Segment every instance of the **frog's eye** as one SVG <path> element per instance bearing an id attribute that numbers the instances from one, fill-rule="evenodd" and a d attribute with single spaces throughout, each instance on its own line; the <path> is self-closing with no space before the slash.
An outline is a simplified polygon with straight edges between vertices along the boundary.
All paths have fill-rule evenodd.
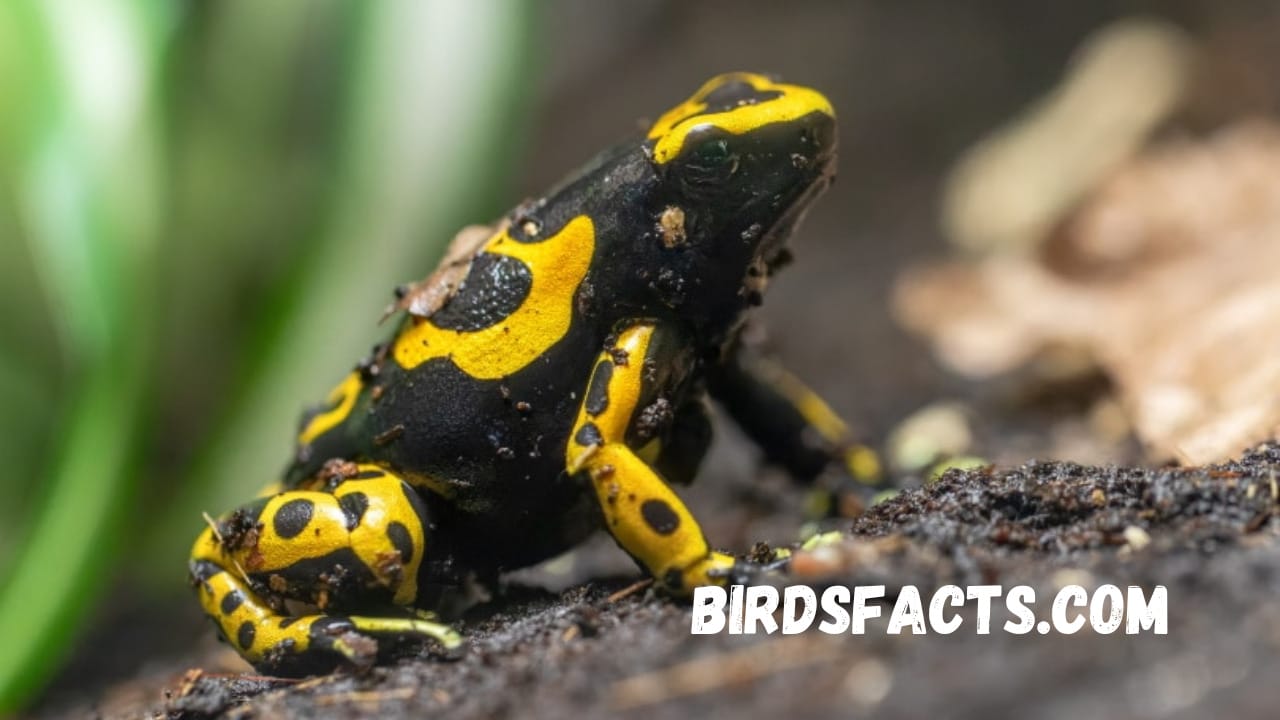
<path id="1" fill-rule="evenodd" d="M 722 185 L 732 177 L 738 169 L 739 159 L 727 140 L 722 138 L 715 138 L 702 141 L 678 163 L 680 180 L 686 189 L 707 191 Z"/>
<path id="2" fill-rule="evenodd" d="M 700 165 L 713 166 L 721 164 L 729 160 L 731 156 L 727 142 L 723 139 L 719 139 L 704 143 L 695 151 L 695 156 Z"/>

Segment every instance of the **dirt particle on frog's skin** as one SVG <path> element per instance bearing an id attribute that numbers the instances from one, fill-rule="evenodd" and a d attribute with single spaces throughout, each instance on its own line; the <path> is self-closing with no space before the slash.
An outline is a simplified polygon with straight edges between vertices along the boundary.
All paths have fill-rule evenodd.
<path id="1" fill-rule="evenodd" d="M 588 281 L 584 281 L 580 286 L 576 296 L 575 303 L 578 313 L 584 316 L 588 316 L 592 314 L 595 296 L 595 288 L 594 284 Z"/>
<path id="2" fill-rule="evenodd" d="M 627 367 L 629 362 L 630 354 L 626 349 L 619 347 L 613 347 L 608 351 L 614 364 L 620 367 Z"/>
<path id="3" fill-rule="evenodd" d="M 523 414 L 529 414 L 532 410 L 531 404 L 526 401 L 517 401 L 514 406 L 517 411 Z"/>
<path id="4" fill-rule="evenodd" d="M 651 358 L 647 358 L 643 361 L 642 370 L 644 378 L 647 382 L 656 382 L 657 378 L 657 372 L 658 368 L 655 360 Z"/>
<path id="5" fill-rule="evenodd" d="M 219 534 L 224 548 L 229 551 L 257 548 L 263 526 L 258 520 L 258 515 L 243 508 L 235 510 L 225 521 L 219 523 Z"/>
<path id="6" fill-rule="evenodd" d="M 343 481 L 357 477 L 361 471 L 356 463 L 346 460 L 335 458 L 325 462 L 320 471 L 320 477 L 324 478 L 328 484 L 335 487 Z"/>
<path id="7" fill-rule="evenodd" d="M 516 454 L 514 450 L 507 446 L 504 446 L 497 448 L 496 453 L 499 458 L 505 460 L 511 460 L 515 459 Z"/>
<path id="8" fill-rule="evenodd" d="M 659 296 L 663 303 L 672 308 L 676 308 L 683 304 L 686 298 L 685 289 L 686 282 L 683 276 L 669 268 L 662 268 L 650 285 Z"/>
<path id="9" fill-rule="evenodd" d="M 791 264 L 794 260 L 794 256 L 789 248 L 783 247 L 776 252 L 773 256 L 767 260 L 768 274 L 774 274 L 780 269 Z"/>
<path id="10" fill-rule="evenodd" d="M 759 564 L 765 564 L 771 562 L 775 559 L 775 553 L 767 542 L 756 542 L 747 553 L 746 559 L 751 562 Z"/>
<path id="11" fill-rule="evenodd" d="M 674 413 L 670 401 L 663 397 L 659 397 L 642 409 L 636 421 L 636 435 L 641 441 L 650 439 L 657 435 L 658 431 L 669 424 L 674 417 Z"/>
<path id="12" fill-rule="evenodd" d="M 684 246 L 687 242 L 685 223 L 686 216 L 684 210 L 678 206 L 667 206 L 659 216 L 658 227 L 663 245 L 668 249 L 673 249 Z"/>
<path id="13" fill-rule="evenodd" d="M 380 447 L 385 446 L 397 440 L 404 434 L 405 428 L 404 424 L 398 424 L 373 437 L 373 443 Z"/>
<path id="14" fill-rule="evenodd" d="M 268 586 L 274 593 L 283 594 L 288 590 L 288 584 L 284 577 L 278 574 L 273 573 L 268 578 Z"/>

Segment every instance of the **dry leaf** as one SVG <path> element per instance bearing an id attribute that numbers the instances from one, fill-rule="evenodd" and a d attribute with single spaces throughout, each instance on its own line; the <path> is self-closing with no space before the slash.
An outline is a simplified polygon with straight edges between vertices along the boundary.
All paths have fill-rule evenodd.
<path id="1" fill-rule="evenodd" d="M 1280 189 L 1280 125 L 1254 120 L 1223 131 L 1206 141 L 1169 143 L 1152 149 L 1116 171 L 1047 240 L 1038 256 L 1006 255 L 911 272 L 898 285 L 894 306 L 903 324 L 929 337 L 941 358 L 956 371 L 978 378 L 1008 371 L 1049 348 L 1069 347 L 1088 352 L 1112 378 L 1139 436 L 1155 459 L 1173 457 L 1196 464 L 1229 458 L 1247 445 L 1275 436 L 1280 426 Z"/>
<path id="2" fill-rule="evenodd" d="M 443 307 L 453 297 L 468 274 L 473 260 L 488 240 L 498 233 L 505 230 L 506 221 L 491 226 L 481 225 L 466 226 L 455 235 L 436 269 L 423 280 L 397 289 L 397 300 L 384 310 L 383 320 L 401 310 L 418 317 L 429 318 Z"/>

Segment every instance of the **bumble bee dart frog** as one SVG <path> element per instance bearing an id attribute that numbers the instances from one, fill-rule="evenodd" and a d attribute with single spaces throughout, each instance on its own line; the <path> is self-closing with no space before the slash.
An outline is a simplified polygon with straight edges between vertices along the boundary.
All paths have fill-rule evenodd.
<path id="1" fill-rule="evenodd" d="M 740 339 L 744 313 L 759 302 L 769 275 L 787 256 L 784 244 L 809 204 L 831 183 L 836 152 L 835 118 L 829 101 L 814 89 L 736 72 L 714 78 L 655 122 L 645 136 L 607 150 L 542 198 L 521 204 L 490 232 L 462 231 L 433 276 L 397 291 L 402 316 L 390 340 L 361 362 L 302 423 L 295 458 L 276 487 L 207 527 L 193 546 L 190 573 L 203 609 L 240 654 L 262 672 L 295 675 L 326 671 L 345 663 L 364 665 L 431 640 L 456 649 L 463 639 L 429 611 L 443 587 L 457 584 L 461 571 L 487 578 L 561 554 L 601 526 L 663 589 L 680 596 L 697 586 L 750 577 L 759 566 L 713 549 L 671 485 L 690 483 L 711 439 L 705 397 L 714 397 L 774 461 L 805 481 L 832 465 L 859 480 L 877 475 L 875 454 L 849 440 L 846 426 L 814 393 Z"/>

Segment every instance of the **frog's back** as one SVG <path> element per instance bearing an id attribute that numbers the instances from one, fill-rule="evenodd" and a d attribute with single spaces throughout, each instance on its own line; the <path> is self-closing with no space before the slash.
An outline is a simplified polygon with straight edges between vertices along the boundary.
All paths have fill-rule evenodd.
<path id="1" fill-rule="evenodd" d="M 613 251 L 627 239 L 617 237 L 638 221 L 624 214 L 635 208 L 610 196 L 608 176 L 619 193 L 637 180 L 627 174 L 647 164 L 634 148 L 606 155 L 546 199 L 519 207 L 483 244 L 465 258 L 466 273 L 441 306 L 428 313 L 406 313 L 389 343 L 380 347 L 333 391 L 326 405 L 304 418 L 296 459 L 286 473 L 287 485 L 303 485 L 332 458 L 369 460 L 393 469 L 438 502 L 456 522 L 503 530 L 522 545 L 540 539 L 557 547 L 528 551 L 532 557 L 568 547 L 588 530 L 582 511 L 588 494 L 564 471 L 565 448 L 593 366 L 619 319 L 653 311 L 616 292 L 619 272 L 633 274 L 637 268 Z M 565 538 L 548 538 L 536 527 L 563 526 Z"/>

